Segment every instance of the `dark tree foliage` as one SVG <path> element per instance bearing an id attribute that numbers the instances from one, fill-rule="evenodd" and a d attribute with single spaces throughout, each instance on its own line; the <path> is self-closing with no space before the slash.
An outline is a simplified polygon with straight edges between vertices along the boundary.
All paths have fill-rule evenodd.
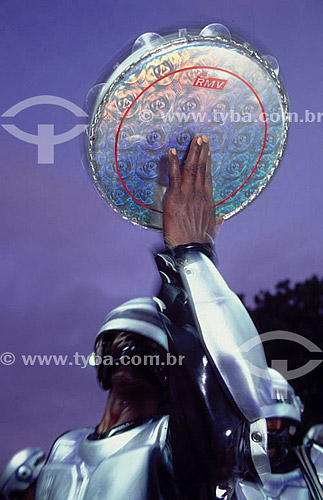
<path id="1" fill-rule="evenodd" d="M 311 341 L 318 347 L 323 350 L 323 279 L 314 276 L 302 282 L 291 285 L 290 280 L 280 282 L 276 285 L 274 294 L 267 291 L 262 291 L 254 297 L 254 305 L 249 312 L 260 334 L 272 331 L 286 331 L 298 334 Z M 323 361 L 319 366 L 306 375 L 289 381 L 304 404 L 304 431 L 316 423 L 323 423 Z M 299 368 L 312 359 L 323 359 L 322 352 L 318 353 L 309 352 L 306 348 L 295 342 L 282 340 L 264 342 L 264 347 L 269 367 L 273 360 L 287 360 L 288 370 Z"/>

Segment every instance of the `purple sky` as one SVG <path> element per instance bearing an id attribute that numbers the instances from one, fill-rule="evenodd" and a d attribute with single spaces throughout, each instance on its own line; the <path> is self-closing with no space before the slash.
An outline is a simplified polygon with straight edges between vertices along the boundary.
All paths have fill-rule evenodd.
<path id="1" fill-rule="evenodd" d="M 57 436 L 70 428 L 95 425 L 103 409 L 105 396 L 97 386 L 93 369 L 76 367 L 23 367 L 20 354 L 89 354 L 102 319 L 110 309 L 128 298 L 153 293 L 158 282 L 151 251 L 161 243 L 160 234 L 137 228 L 119 218 L 96 194 L 81 163 L 78 139 L 55 147 L 55 165 L 37 165 L 37 146 L 17 140 L 0 127 L 1 197 L 0 239 L 1 327 L 0 352 L 11 351 L 18 359 L 13 366 L 1 367 L 1 444 L 0 467 L 14 451 L 25 445 L 39 445 L 47 449 Z M 319 0 L 201 0 L 197 3 L 190 0 L 112 1 L 32 1 L 2 0 L 0 7 L 0 115 L 17 102 L 36 95 L 49 94 L 68 99 L 82 107 L 87 93 L 103 65 L 128 41 L 147 31 L 221 22 L 266 53 L 274 54 L 281 65 L 281 75 L 290 98 L 291 110 L 304 114 L 305 108 L 314 112 L 322 111 L 323 52 L 323 3 Z M 322 163 L 322 123 L 294 123 L 291 127 L 287 149 L 279 170 L 263 194 L 244 211 L 222 226 L 217 246 L 222 273 L 235 291 L 246 293 L 249 299 L 260 289 L 272 288 L 277 281 L 284 279 L 301 280 L 315 273 L 322 276 Z M 54 123 L 56 134 L 67 130 L 80 121 L 66 111 L 48 105 L 24 111 L 14 119 L 0 118 L 0 123 L 14 123 L 29 133 L 36 133 L 38 123 Z"/>

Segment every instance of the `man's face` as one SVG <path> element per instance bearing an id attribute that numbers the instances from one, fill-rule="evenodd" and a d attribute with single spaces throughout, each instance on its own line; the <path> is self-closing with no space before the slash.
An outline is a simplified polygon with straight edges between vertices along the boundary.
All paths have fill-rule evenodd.
<path id="1" fill-rule="evenodd" d="M 126 365 L 119 363 L 119 366 L 114 367 L 112 374 L 112 386 L 119 389 L 125 385 L 137 386 L 145 383 L 145 378 L 140 371 L 130 364 Z M 122 353 L 123 349 L 130 347 L 135 344 L 136 341 L 140 340 L 137 334 L 130 332 L 121 332 L 117 333 L 111 345 L 111 354 L 114 358 L 118 358 Z"/>
<path id="2" fill-rule="evenodd" d="M 160 392 L 160 388 L 158 385 L 157 381 L 148 376 L 148 371 L 145 366 L 140 364 L 135 366 L 130 363 L 125 365 L 121 363 L 112 370 L 112 386 L 119 388 L 129 386 L 138 391 L 145 391 L 147 392 L 156 391 Z M 131 348 L 134 346 L 137 348 L 136 355 L 141 357 L 141 362 L 144 363 L 144 359 L 146 354 L 154 353 L 163 356 L 165 355 L 164 350 L 156 343 L 147 338 L 132 332 L 118 332 L 112 342 L 110 350 L 111 355 L 116 359 L 122 355 L 122 351 L 127 347 Z M 126 351 L 126 356 L 131 356 L 131 353 Z"/>
<path id="3" fill-rule="evenodd" d="M 268 431 L 277 430 L 281 430 L 283 426 L 283 420 L 280 418 L 268 418 L 267 421 L 267 429 Z M 275 456 L 276 452 L 276 448 L 268 448 L 268 454 L 269 458 L 273 458 Z"/>
<path id="4" fill-rule="evenodd" d="M 121 331 L 114 334 L 110 331 L 108 337 L 102 339 L 102 356 L 113 357 L 113 365 L 101 365 L 102 370 L 99 374 L 103 387 L 110 390 L 104 417 L 97 429 L 101 434 L 112 426 L 138 419 L 152 418 L 166 412 L 166 392 L 159 382 L 159 378 L 155 372 L 151 373 L 150 368 L 144 365 L 146 355 L 161 350 L 165 355 L 165 351 L 154 342 L 140 335 L 130 332 Z M 140 365 L 131 363 L 131 358 L 140 358 Z M 143 359 L 143 367 L 141 365 Z"/>
<path id="5" fill-rule="evenodd" d="M 268 418 L 267 421 L 267 429 L 270 430 L 281 430 L 283 425 L 283 422 L 281 418 Z"/>

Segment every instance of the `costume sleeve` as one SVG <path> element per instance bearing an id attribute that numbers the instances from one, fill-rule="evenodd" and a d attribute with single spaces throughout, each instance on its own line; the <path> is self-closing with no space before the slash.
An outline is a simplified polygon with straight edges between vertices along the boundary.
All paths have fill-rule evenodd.
<path id="1" fill-rule="evenodd" d="M 169 377 L 171 397 L 170 426 L 175 474 L 182 490 L 199 488 L 203 483 L 212 493 L 216 485 L 233 481 L 252 465 L 247 460 L 254 452 L 257 464 L 266 473 L 266 433 L 263 425 L 258 424 L 261 417 L 261 406 L 256 382 L 259 372 L 265 371 L 267 367 L 263 349 L 257 332 L 243 304 L 227 285 L 216 268 L 216 255 L 211 245 L 192 244 L 179 246 L 156 255 L 156 261 L 163 283 L 159 295 L 162 321 L 169 337 L 170 354 L 184 356 L 183 362 L 169 367 Z M 257 431 L 261 442 L 251 444 L 250 431 L 253 424 L 258 425 Z M 256 369 L 250 369 L 250 359 Z M 250 449 L 258 445 L 259 450 Z"/>

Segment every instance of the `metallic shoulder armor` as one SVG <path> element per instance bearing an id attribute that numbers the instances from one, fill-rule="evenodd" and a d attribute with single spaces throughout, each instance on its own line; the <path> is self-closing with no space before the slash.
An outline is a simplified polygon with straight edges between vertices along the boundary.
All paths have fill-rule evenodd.
<path id="1" fill-rule="evenodd" d="M 58 439 L 54 445 L 37 483 L 36 494 L 36 500 L 112 500 L 129 498 L 131 492 L 131 500 L 156 500 L 160 498 L 158 481 L 156 481 L 156 466 L 165 446 L 168 428 L 168 416 L 164 416 L 158 419 L 148 421 L 143 424 L 120 433 L 110 433 L 109 437 L 94 441 L 87 439 L 88 435 L 93 432 L 93 429 L 82 429 L 69 432 Z"/>
<path id="2" fill-rule="evenodd" d="M 34 447 L 29 447 L 21 450 L 13 455 L 5 467 L 0 476 L 0 492 L 5 498 L 9 498 L 10 495 L 15 492 L 20 493 L 27 490 L 37 479 L 44 464 L 46 456 L 44 452 L 40 448 Z"/>

